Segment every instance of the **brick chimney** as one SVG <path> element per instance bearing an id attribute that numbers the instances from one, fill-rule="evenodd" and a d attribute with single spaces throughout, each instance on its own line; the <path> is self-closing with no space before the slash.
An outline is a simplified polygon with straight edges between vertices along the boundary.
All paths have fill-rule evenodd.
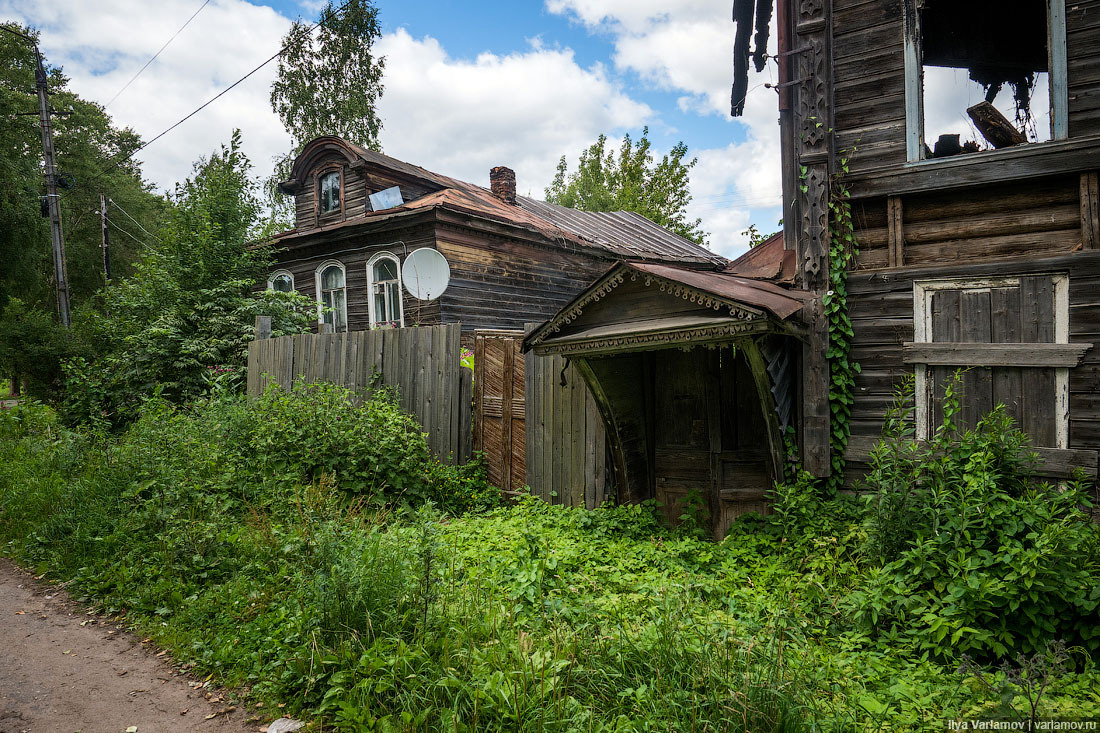
<path id="1" fill-rule="evenodd" d="M 490 169 L 490 176 L 491 190 L 494 195 L 506 203 L 516 205 L 516 178 L 515 173 L 512 169 L 502 166 L 498 166 Z"/>

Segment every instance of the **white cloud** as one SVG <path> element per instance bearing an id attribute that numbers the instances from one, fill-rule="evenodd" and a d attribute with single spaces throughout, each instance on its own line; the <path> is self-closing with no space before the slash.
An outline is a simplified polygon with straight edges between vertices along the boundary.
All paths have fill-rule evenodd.
<path id="1" fill-rule="evenodd" d="M 717 116 L 729 122 L 730 138 L 744 140 L 724 147 L 691 150 L 700 161 L 691 174 L 693 200 L 688 213 L 702 218 L 714 251 L 733 257 L 747 249 L 747 238 L 740 234 L 753 222 L 765 233 L 774 230 L 781 198 L 780 151 L 776 94 L 762 85 L 777 80 L 773 61 L 760 74 L 750 71 L 744 116 L 734 119 L 729 118 L 734 28 L 729 0 L 685 0 L 672 4 L 656 0 L 546 0 L 548 11 L 570 16 L 594 32 L 612 35 L 616 69 L 635 74 L 654 88 L 682 94 L 677 101 L 682 112 L 704 116 Z M 768 49 L 774 54 L 777 41 L 773 32 Z"/>
<path id="2" fill-rule="evenodd" d="M 487 185 L 489 168 L 504 164 L 516 170 L 518 191 L 540 197 L 553 176 L 558 158 L 564 153 L 572 162 L 580 150 L 608 129 L 639 128 L 654 114 L 649 107 L 632 99 L 608 78 L 602 67 L 581 68 L 569 50 L 547 48 L 533 41 L 528 51 L 501 56 L 485 52 L 473 60 L 451 59 L 438 40 L 430 37 L 415 38 L 402 28 L 380 40 L 379 51 L 387 56 L 385 91 L 379 108 L 383 119 L 382 143 L 387 154 L 457 178 Z"/>
<path id="3" fill-rule="evenodd" d="M 118 125 L 132 127 L 147 141 L 176 122 L 277 51 L 290 22 L 271 9 L 236 0 L 218 0 L 205 8 L 107 110 Z M 126 0 L 105 0 L 95 3 L 67 0 L 46 3 L 0 0 L 0 15 L 41 29 L 40 44 L 50 63 L 62 65 L 73 90 L 84 98 L 106 103 L 195 11 L 194 0 L 161 0 L 156 3 L 137 3 Z M 271 170 L 271 157 L 287 149 L 290 140 L 268 105 L 268 93 L 275 71 L 273 63 L 139 154 L 145 176 L 163 190 L 190 174 L 193 161 L 228 140 L 234 126 L 242 129 L 244 148 L 261 174 Z"/>

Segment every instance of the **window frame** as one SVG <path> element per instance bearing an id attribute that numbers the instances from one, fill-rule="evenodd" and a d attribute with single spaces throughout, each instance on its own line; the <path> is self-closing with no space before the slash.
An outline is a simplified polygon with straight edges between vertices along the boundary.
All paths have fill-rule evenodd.
<path id="1" fill-rule="evenodd" d="M 318 168 L 314 173 L 314 198 L 316 217 L 316 221 L 343 218 L 345 209 L 345 191 L 347 178 L 345 167 L 341 162 L 331 162 Z M 334 173 L 339 176 L 338 195 L 338 204 L 336 208 L 326 211 L 322 210 L 322 197 L 321 186 L 323 178 Z"/>
<path id="2" fill-rule="evenodd" d="M 924 86 L 923 82 L 922 33 L 918 8 L 921 0 L 903 0 L 905 121 L 906 165 L 924 165 L 940 163 L 966 156 L 965 154 L 943 158 L 923 158 L 924 132 Z M 1050 140 L 1027 144 L 1033 146 L 1066 140 L 1069 136 L 1067 46 L 1065 0 L 1047 0 L 1047 41 L 1051 130 Z M 992 150 L 968 154 L 982 158 L 1000 151 Z"/>
<path id="3" fill-rule="evenodd" d="M 932 296 L 937 292 L 945 290 L 961 290 L 978 291 L 1001 287 L 1019 286 L 1022 277 L 1044 276 L 1051 277 L 1054 291 L 1054 344 L 1069 344 L 1069 275 L 1063 272 L 1047 273 L 1028 273 L 1013 276 L 982 278 L 942 278 L 913 281 L 914 343 L 932 343 Z M 913 366 L 915 377 L 915 402 L 916 438 L 923 441 L 929 439 L 932 433 L 932 382 L 930 365 L 916 362 Z M 1038 367 L 1055 369 L 1055 397 L 1056 401 L 1055 446 L 1040 446 L 1044 448 L 1068 449 L 1070 421 L 1069 400 L 1069 367 Z"/>
<path id="4" fill-rule="evenodd" d="M 396 280 L 387 280 L 381 282 L 396 282 L 397 296 L 396 295 L 398 318 L 396 327 L 404 327 L 404 317 L 402 288 L 403 288 L 401 261 L 397 254 L 387 251 L 377 253 L 370 258 L 366 264 L 368 305 L 370 328 L 378 328 L 380 323 L 392 323 L 380 319 L 375 306 L 374 291 L 376 284 L 374 269 L 377 264 L 384 260 L 391 260 L 394 264 L 397 275 Z"/>
<path id="5" fill-rule="evenodd" d="M 274 283 L 275 280 L 282 276 L 286 276 L 290 282 L 290 292 L 294 292 L 296 291 L 294 275 L 289 270 L 283 269 L 278 269 L 269 274 L 267 282 L 267 289 L 275 292 Z"/>
<path id="6" fill-rule="evenodd" d="M 326 305 L 324 299 L 324 292 L 331 292 L 323 290 L 323 273 L 330 267 L 338 267 L 341 271 L 343 282 L 342 289 L 344 293 L 343 302 L 343 329 L 337 329 L 338 318 L 334 316 L 333 325 L 333 333 L 347 332 L 349 330 L 348 317 L 347 286 L 347 272 L 346 267 L 340 260 L 327 260 L 319 265 L 315 271 L 315 286 L 318 305 L 318 329 L 324 326 L 324 309 Z"/>

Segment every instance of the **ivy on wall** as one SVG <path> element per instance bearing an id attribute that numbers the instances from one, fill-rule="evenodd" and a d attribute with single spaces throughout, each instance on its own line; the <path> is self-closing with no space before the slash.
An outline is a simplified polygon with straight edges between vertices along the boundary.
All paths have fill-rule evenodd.
<path id="1" fill-rule="evenodd" d="M 861 368 L 851 357 L 851 347 L 854 333 L 849 315 L 847 284 L 848 271 L 853 259 L 859 252 L 854 232 L 849 192 L 844 183 L 844 177 L 848 172 L 848 158 L 844 153 L 838 161 L 838 169 L 833 178 L 829 198 L 829 289 L 822 299 L 828 324 L 829 340 L 827 354 L 830 370 L 829 402 L 830 412 L 831 473 L 825 487 L 828 494 L 833 496 L 844 484 L 845 454 L 849 439 L 855 377 Z"/>

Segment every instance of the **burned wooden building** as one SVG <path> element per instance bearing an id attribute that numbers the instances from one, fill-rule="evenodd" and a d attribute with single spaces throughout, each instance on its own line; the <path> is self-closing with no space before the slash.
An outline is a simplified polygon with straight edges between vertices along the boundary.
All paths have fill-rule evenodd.
<path id="1" fill-rule="evenodd" d="M 328 135 L 306 144 L 294 163 L 288 180 L 279 185 L 282 192 L 295 198 L 295 227 L 274 237 L 275 264 L 268 277 L 268 288 L 298 291 L 324 304 L 317 317 L 337 331 L 460 322 L 465 334 L 477 329 L 521 328 L 527 322 L 544 320 L 615 261 L 625 258 L 709 268 L 726 260 L 632 212 L 582 212 L 517 195 L 515 174 L 505 166 L 492 169 L 489 188 L 447 177 Z M 417 300 L 402 281 L 404 265 L 409 254 L 427 247 L 446 258 L 451 283 L 437 299 Z"/>
<path id="2" fill-rule="evenodd" d="M 720 534 L 727 501 L 761 486 L 760 467 L 728 462 L 727 433 L 763 435 L 773 473 L 783 423 L 793 426 L 802 465 L 820 478 L 839 473 L 849 487 L 863 472 L 896 385 L 915 379 L 916 434 L 928 437 L 941 422 L 944 384 L 957 369 L 964 369 L 963 427 L 1000 403 L 1029 435 L 1042 461 L 1039 474 L 1059 478 L 1080 467 L 1095 475 L 1100 444 L 1100 12 L 1100 0 L 949 3 L 939 0 L 734 0 L 735 58 L 732 113 L 743 112 L 750 65 L 776 64 L 783 175 L 783 234 L 727 267 L 706 277 L 628 266 L 611 271 L 526 341 L 535 351 L 571 354 L 583 364 L 589 386 L 601 401 L 625 499 L 654 496 L 689 485 L 707 497 Z M 840 297 L 852 324 L 851 359 L 863 367 L 855 377 L 847 441 L 835 439 L 830 400 L 828 298 Z M 763 287 L 790 303 L 777 310 L 760 299 Z M 851 210 L 852 231 L 830 209 Z M 769 27 L 776 29 L 778 53 L 768 54 Z M 750 404 L 755 427 L 739 422 Z M 846 279 L 846 294 L 830 292 Z"/>

